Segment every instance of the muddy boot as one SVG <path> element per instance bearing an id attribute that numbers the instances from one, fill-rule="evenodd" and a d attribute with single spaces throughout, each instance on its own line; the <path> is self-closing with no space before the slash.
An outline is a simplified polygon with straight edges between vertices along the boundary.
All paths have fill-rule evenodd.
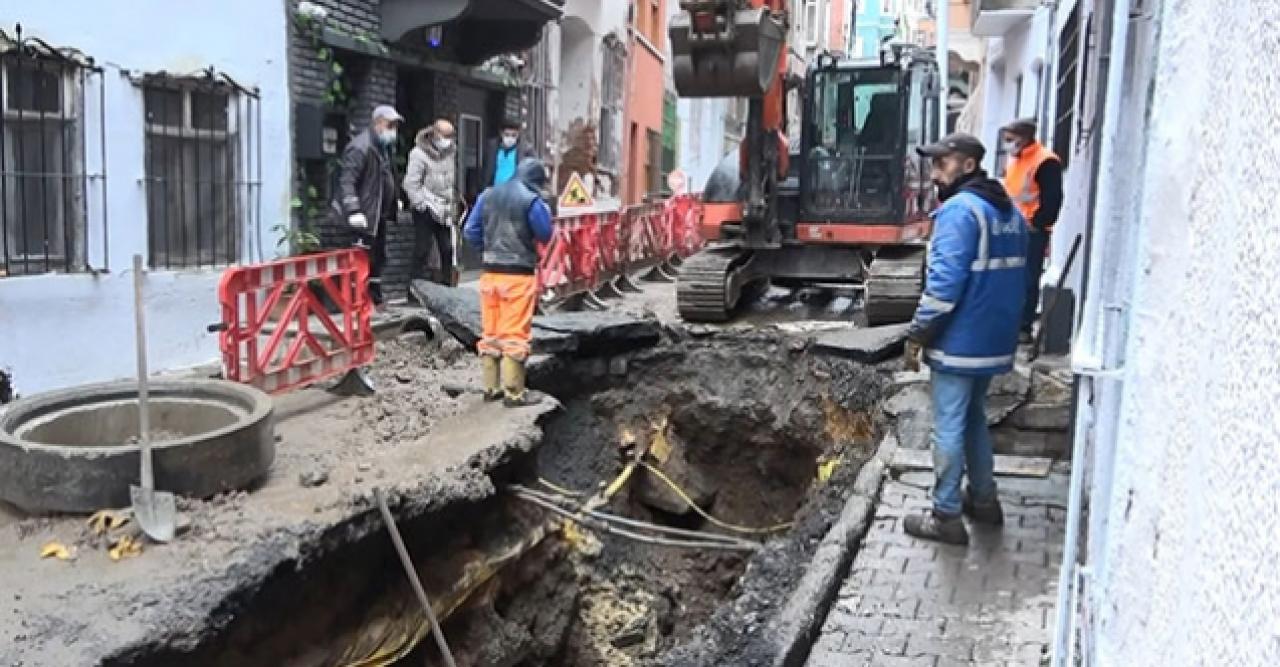
<path id="1" fill-rule="evenodd" d="M 536 404 L 537 400 L 531 400 L 525 386 L 526 375 L 525 362 L 505 355 L 501 360 L 502 367 L 501 371 L 503 392 L 504 393 L 503 402 L 506 407 L 519 407 Z"/>
<path id="2" fill-rule="evenodd" d="M 1004 520 L 1002 507 L 997 497 L 982 501 L 975 501 L 966 488 L 963 497 L 963 514 L 970 517 L 976 523 L 998 526 L 1002 526 Z"/>
<path id="3" fill-rule="evenodd" d="M 961 516 L 945 517 L 930 510 L 919 514 L 908 516 L 904 519 L 904 531 L 908 534 L 918 538 L 956 545 L 968 545 L 969 537 Z"/>
<path id="4" fill-rule="evenodd" d="M 503 392 L 501 386 L 500 378 L 501 358 L 496 356 L 488 355 L 481 355 L 484 391 L 483 394 L 485 401 L 496 401 L 503 398 Z"/>

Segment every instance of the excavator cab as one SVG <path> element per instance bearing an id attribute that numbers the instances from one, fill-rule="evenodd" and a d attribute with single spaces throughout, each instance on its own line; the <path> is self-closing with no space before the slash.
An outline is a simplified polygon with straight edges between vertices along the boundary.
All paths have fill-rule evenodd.
<path id="1" fill-rule="evenodd" d="M 937 140 L 936 64 L 926 54 L 897 47 L 898 57 L 875 61 L 839 60 L 826 54 L 816 59 L 807 76 L 803 117 L 800 178 L 802 219 L 817 222 L 902 224 L 931 210 L 933 190 L 928 181 L 928 165 L 915 151 L 917 146 Z"/>

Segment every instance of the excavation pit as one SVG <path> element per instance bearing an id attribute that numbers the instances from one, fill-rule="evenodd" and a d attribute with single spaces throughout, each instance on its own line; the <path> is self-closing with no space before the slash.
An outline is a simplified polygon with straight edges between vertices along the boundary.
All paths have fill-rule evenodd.
<path id="1" fill-rule="evenodd" d="M 30 513 L 60 512 L 83 513 L 129 505 L 129 484 L 137 484 L 139 467 L 137 383 L 115 382 L 46 393 L 14 402 L 0 416 L 0 498 Z M 267 473 L 275 456 L 271 398 L 256 389 L 234 383 L 210 380 L 154 381 L 150 387 L 150 415 L 156 487 L 198 499 L 247 487 Z"/>
<path id="2" fill-rule="evenodd" d="M 488 497 L 414 509 L 404 495 L 390 498 L 411 552 L 460 665 L 613 665 L 680 664 L 683 651 L 729 659 L 752 648 L 743 642 L 777 613 L 844 504 L 851 482 L 871 452 L 879 429 L 874 419 L 885 384 L 873 367 L 812 355 L 801 342 L 760 339 L 688 341 L 605 359 L 553 358 L 532 372 L 537 389 L 560 399 L 563 408 L 543 422 L 542 444 L 487 471 L 494 487 Z M 260 585 L 224 601 L 218 612 L 228 621 L 192 644 L 141 646 L 106 663 L 124 665 L 276 664 L 281 665 L 442 664 L 376 512 L 369 506 L 359 519 L 330 529 L 323 538 L 337 545 L 304 565 L 287 561 Z M 698 539 L 752 544 L 752 548 L 680 547 L 625 538 L 589 516 L 572 522 L 546 508 L 548 503 L 576 509 L 591 499 L 598 514 L 684 532 L 675 541 Z M 477 403 L 471 423 L 500 417 L 503 409 Z M 652 536 L 654 530 L 610 521 L 606 525 Z M 761 533 L 728 530 L 717 523 L 755 530 Z"/>

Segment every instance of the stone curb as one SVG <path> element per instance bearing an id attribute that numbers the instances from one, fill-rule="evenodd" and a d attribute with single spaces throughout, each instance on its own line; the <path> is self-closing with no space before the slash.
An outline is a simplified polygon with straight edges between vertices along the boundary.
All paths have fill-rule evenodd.
<path id="1" fill-rule="evenodd" d="M 775 667 L 796 667 L 804 663 L 843 580 L 847 576 L 871 522 L 888 467 L 898 446 L 897 438 L 890 432 L 882 440 L 875 455 L 862 467 L 854 482 L 852 492 L 839 517 L 822 540 L 797 587 L 791 594 L 768 630 L 776 649 L 771 664 Z"/>

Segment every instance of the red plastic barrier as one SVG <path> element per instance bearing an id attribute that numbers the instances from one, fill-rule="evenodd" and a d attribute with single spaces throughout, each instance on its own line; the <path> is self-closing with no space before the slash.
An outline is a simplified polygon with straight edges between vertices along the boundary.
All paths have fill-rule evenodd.
<path id="1" fill-rule="evenodd" d="M 580 293 L 593 291 L 616 278 L 651 268 L 672 260 L 690 256 L 704 245 L 699 228 L 701 205 L 697 195 L 682 195 L 665 201 L 631 206 L 621 211 L 612 210 L 564 213 L 555 220 L 555 230 L 552 240 L 539 248 L 539 278 L 544 295 L 554 298 L 563 298 Z"/>
<path id="2" fill-rule="evenodd" d="M 217 293 L 222 311 L 222 328 L 219 338 L 225 377 L 273 393 L 282 393 L 290 389 L 334 377 L 373 361 L 374 341 L 371 324 L 372 303 L 368 296 L 369 265 L 366 253 L 359 249 L 346 249 L 291 258 L 263 264 L 233 267 L 223 273 Z M 339 307 L 338 314 L 328 311 L 317 292 Z"/>

